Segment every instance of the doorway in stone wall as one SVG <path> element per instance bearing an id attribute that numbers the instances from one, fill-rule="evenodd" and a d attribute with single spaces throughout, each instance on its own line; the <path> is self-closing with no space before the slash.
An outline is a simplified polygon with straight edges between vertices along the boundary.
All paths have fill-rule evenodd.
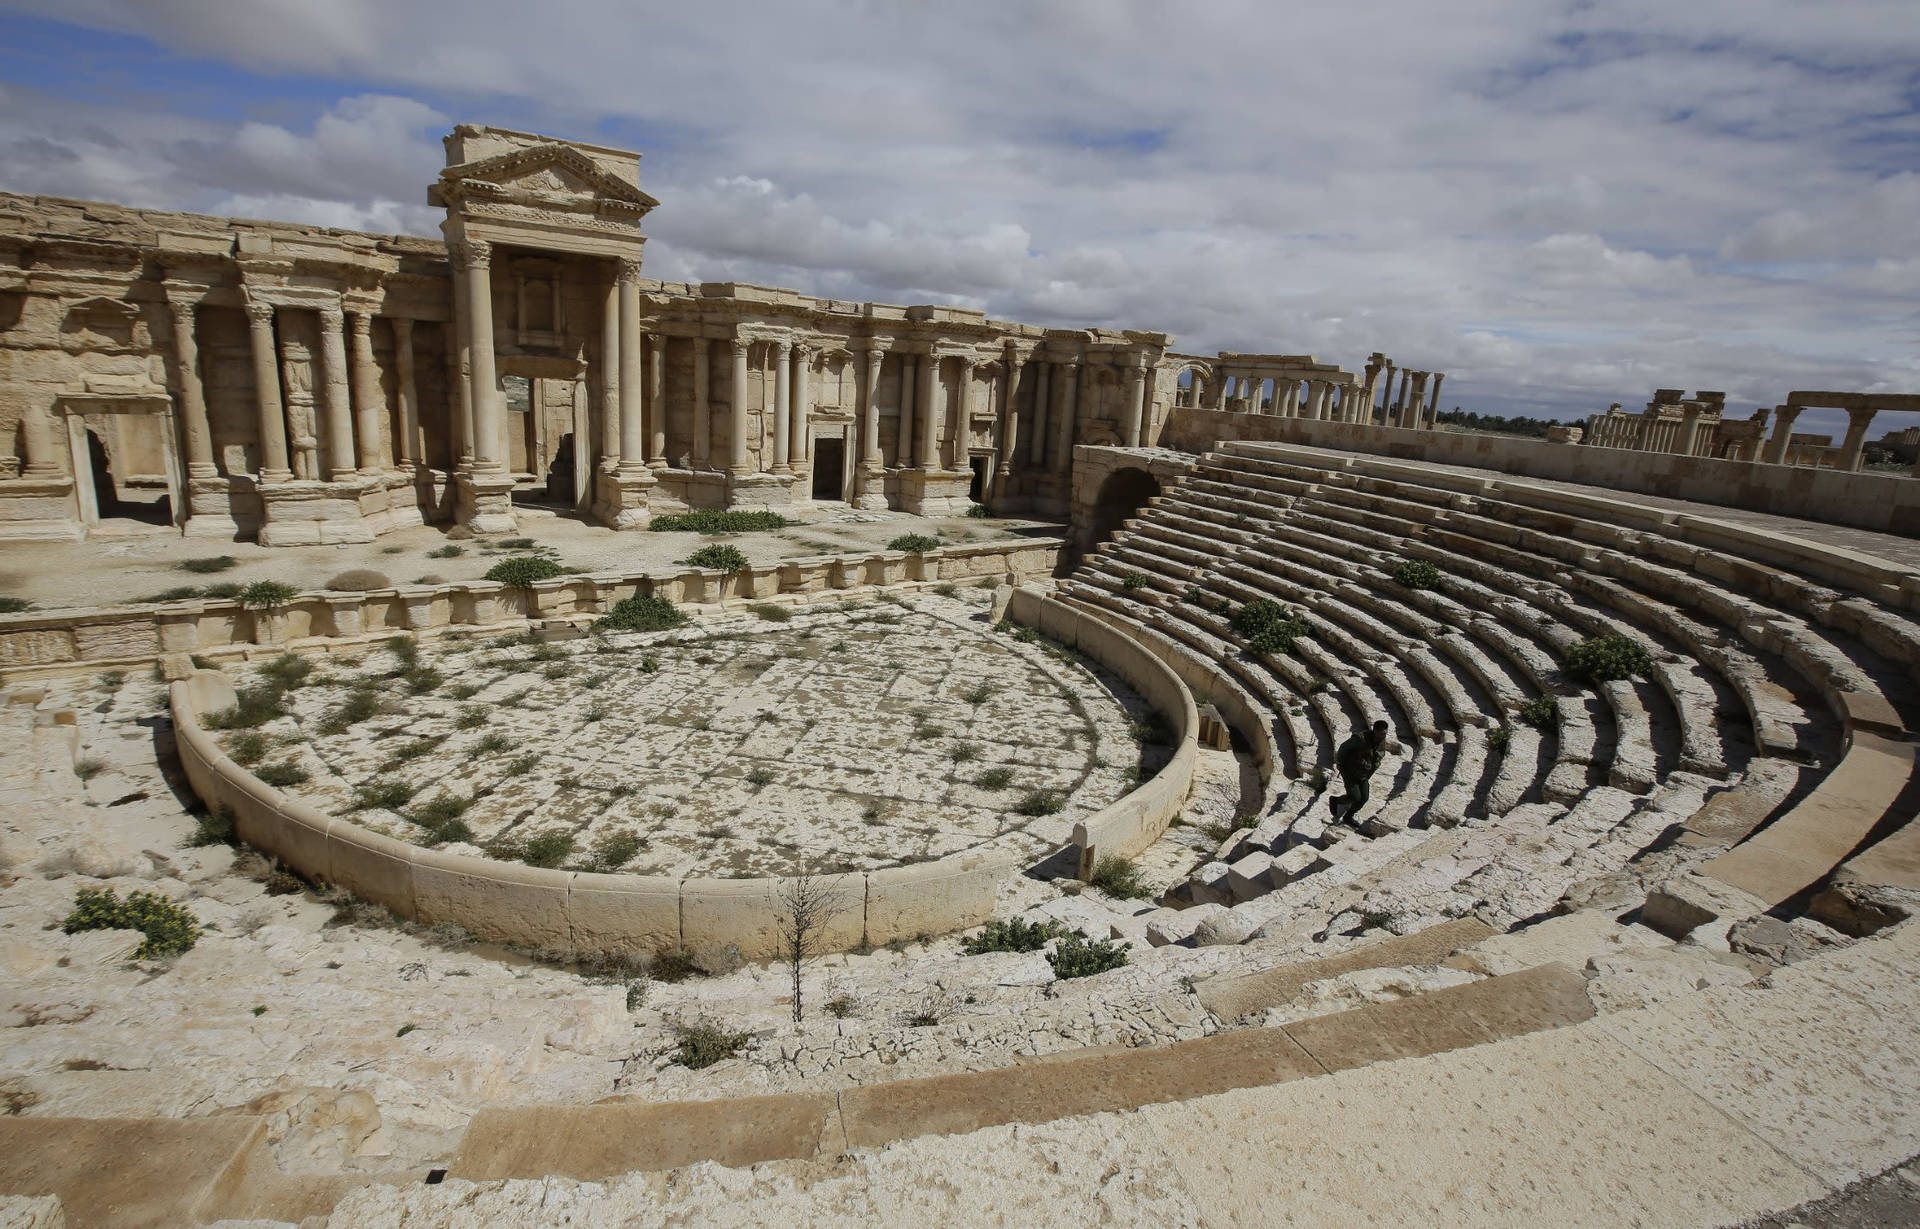
<path id="1" fill-rule="evenodd" d="M 160 406 L 130 409 L 103 397 L 85 405 L 64 406 L 78 514 L 90 537 L 173 531 L 185 511 L 184 480 L 173 438 L 174 419 Z"/>
<path id="2" fill-rule="evenodd" d="M 811 487 L 812 499 L 837 501 L 844 500 L 843 477 L 845 454 L 845 440 L 838 438 L 815 438 Z"/>
<path id="3" fill-rule="evenodd" d="M 972 475 L 969 488 L 969 498 L 976 503 L 984 503 L 988 476 L 992 462 L 991 457 L 975 456 L 968 459 Z"/>

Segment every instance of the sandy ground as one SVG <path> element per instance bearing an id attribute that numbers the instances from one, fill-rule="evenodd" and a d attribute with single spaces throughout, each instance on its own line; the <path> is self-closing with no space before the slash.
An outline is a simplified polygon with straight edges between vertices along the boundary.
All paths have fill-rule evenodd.
<path id="1" fill-rule="evenodd" d="M 250 543 L 185 539 L 166 531 L 76 543 L 8 543 L 0 553 L 0 596 L 24 598 L 37 610 L 115 605 L 143 600 L 179 587 L 273 579 L 307 590 L 326 588 L 329 580 L 350 569 L 373 569 L 397 584 L 454 582 L 479 578 L 506 553 L 495 538 L 453 542 L 444 525 L 395 530 L 372 543 L 295 548 L 269 548 Z M 840 504 L 791 509 L 786 515 L 801 523 L 789 529 L 712 538 L 685 532 L 621 532 L 540 509 L 518 509 L 522 535 L 556 552 L 562 565 L 583 570 L 632 572 L 671 567 L 707 541 L 724 541 L 738 547 L 753 563 L 881 549 L 895 536 L 919 532 L 951 543 L 984 542 L 1018 536 L 1056 536 L 1064 531 L 1058 524 L 1018 519 L 922 518 L 892 511 L 857 511 Z M 230 555 L 236 566 L 209 575 L 180 568 L 182 561 Z M 462 548 L 459 556 L 433 559 L 428 553 L 452 545 Z"/>

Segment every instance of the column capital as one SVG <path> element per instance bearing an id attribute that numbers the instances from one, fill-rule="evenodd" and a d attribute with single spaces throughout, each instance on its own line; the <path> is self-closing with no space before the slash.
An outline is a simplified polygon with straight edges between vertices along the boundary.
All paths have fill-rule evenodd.
<path id="1" fill-rule="evenodd" d="M 319 306 L 317 310 L 323 325 L 327 330 L 336 332 L 342 330 L 344 323 L 344 310 L 342 306 L 336 303 L 326 303 Z"/>
<path id="2" fill-rule="evenodd" d="M 789 339 L 780 339 L 772 343 L 776 349 L 783 362 L 789 357 L 794 345 Z"/>
<path id="3" fill-rule="evenodd" d="M 171 293 L 167 294 L 167 308 L 172 318 L 177 325 L 191 322 L 200 303 L 199 299 L 189 299 Z"/>
<path id="4" fill-rule="evenodd" d="M 374 314 L 373 310 L 369 308 L 347 310 L 346 314 L 349 328 L 356 336 L 370 336 L 371 324 Z"/>
<path id="5" fill-rule="evenodd" d="M 631 257 L 622 257 L 616 259 L 616 280 L 623 285 L 636 284 L 640 277 L 641 263 L 640 259 Z"/>
<path id="6" fill-rule="evenodd" d="M 736 336 L 728 339 L 732 351 L 738 356 L 744 357 L 750 348 L 752 339 Z"/>
<path id="7" fill-rule="evenodd" d="M 490 241 L 472 239 L 464 239 L 449 245 L 449 252 L 463 269 L 487 269 L 490 265 L 493 247 Z"/>
<path id="8" fill-rule="evenodd" d="M 255 324 L 272 324 L 275 312 L 275 306 L 271 303 L 251 296 L 246 299 L 244 306 L 244 310 L 250 321 Z"/>

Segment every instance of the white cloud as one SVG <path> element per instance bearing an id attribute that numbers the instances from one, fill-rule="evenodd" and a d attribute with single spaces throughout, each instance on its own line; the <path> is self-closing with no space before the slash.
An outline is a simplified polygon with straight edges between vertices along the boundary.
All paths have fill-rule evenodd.
<path id="1" fill-rule="evenodd" d="M 616 0 L 379 4 L 369 0 L 34 0 L 45 16 L 147 37 L 174 52 L 260 72 L 328 76 L 355 83 L 296 120 L 274 107 L 247 121 L 209 120 L 93 102 L 91 92 L 0 91 L 0 186 L 429 234 L 438 218 L 420 202 L 441 158 L 436 137 L 458 118 L 639 146 L 646 185 L 663 203 L 649 219 L 648 271 L 677 280 L 755 280 L 846 298 L 974 303 L 1008 319 L 1169 330 L 1180 348 L 1306 351 L 1356 368 L 1377 348 L 1410 365 L 1448 370 L 1448 403 L 1566 414 L 1643 401 L 1654 386 L 1717 387 L 1756 405 L 1803 386 L 1913 389 L 1920 178 L 1898 163 L 1920 134 L 1912 101 L 1920 38 L 1909 0 L 1693 0 L 1594 0 L 1550 6 L 1507 0 L 1284 7 L 1248 0 L 1171 7 L 1151 0 L 1059 0 L 1045 5 L 903 6 L 883 0 L 636 6 Z"/>

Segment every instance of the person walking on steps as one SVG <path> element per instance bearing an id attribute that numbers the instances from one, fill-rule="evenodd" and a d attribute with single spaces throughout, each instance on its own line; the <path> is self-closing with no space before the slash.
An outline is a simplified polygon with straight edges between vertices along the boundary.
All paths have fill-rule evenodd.
<path id="1" fill-rule="evenodd" d="M 1330 800 L 1329 809 L 1334 822 L 1344 819 L 1350 822 L 1370 798 L 1370 779 L 1380 766 L 1389 729 L 1388 722 L 1375 721 L 1369 731 L 1355 733 L 1342 743 L 1336 751 L 1335 762 L 1345 788 L 1345 795 Z"/>

